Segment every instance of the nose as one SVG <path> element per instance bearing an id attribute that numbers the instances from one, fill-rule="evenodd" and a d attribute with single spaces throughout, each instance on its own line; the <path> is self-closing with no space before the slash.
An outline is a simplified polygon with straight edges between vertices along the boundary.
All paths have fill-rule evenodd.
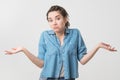
<path id="1" fill-rule="evenodd" d="M 53 25 L 56 25 L 57 23 L 55 19 L 53 22 Z"/>

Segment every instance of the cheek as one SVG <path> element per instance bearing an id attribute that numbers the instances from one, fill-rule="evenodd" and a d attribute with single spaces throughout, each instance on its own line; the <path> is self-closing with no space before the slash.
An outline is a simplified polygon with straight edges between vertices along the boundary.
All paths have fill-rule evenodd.
<path id="1" fill-rule="evenodd" d="M 58 24 L 62 26 L 66 25 L 65 24 L 65 22 L 61 20 L 57 22 L 59 23 Z"/>
<path id="2" fill-rule="evenodd" d="M 48 23 L 49 27 L 52 28 L 53 28 L 53 25 L 50 23 Z"/>
<path id="3" fill-rule="evenodd" d="M 48 22 L 49 26 L 50 26 L 54 25 L 50 22 Z"/>

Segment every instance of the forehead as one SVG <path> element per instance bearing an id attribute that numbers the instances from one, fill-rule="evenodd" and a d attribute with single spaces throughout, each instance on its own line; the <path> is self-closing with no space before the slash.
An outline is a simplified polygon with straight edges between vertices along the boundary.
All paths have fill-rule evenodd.
<path id="1" fill-rule="evenodd" d="M 62 16 L 59 11 L 51 11 L 53 12 L 49 12 L 48 17 L 49 18 L 53 18 L 58 16 L 62 17 Z"/>

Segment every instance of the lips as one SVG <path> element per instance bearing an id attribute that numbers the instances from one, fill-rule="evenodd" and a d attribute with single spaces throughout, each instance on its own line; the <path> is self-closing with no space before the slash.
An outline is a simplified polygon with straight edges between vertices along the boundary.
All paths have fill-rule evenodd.
<path id="1" fill-rule="evenodd" d="M 54 27 L 54 29 L 58 29 L 60 27 Z"/>

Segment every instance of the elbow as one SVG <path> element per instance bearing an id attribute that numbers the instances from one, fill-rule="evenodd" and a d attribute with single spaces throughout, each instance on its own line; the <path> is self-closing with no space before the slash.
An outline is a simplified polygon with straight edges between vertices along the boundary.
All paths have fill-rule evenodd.
<path id="1" fill-rule="evenodd" d="M 39 61 L 41 62 L 37 65 L 39 68 L 43 68 L 44 64 L 44 62 L 43 61 Z"/>
<path id="2" fill-rule="evenodd" d="M 41 64 L 37 66 L 40 68 L 43 68 L 43 64 Z"/>
<path id="3" fill-rule="evenodd" d="M 43 68 L 44 64 L 43 62 L 38 65 L 39 68 Z"/>
<path id="4" fill-rule="evenodd" d="M 39 68 L 43 68 L 43 66 L 39 66 Z"/>
<path id="5" fill-rule="evenodd" d="M 80 62 L 83 66 L 84 65 L 88 62 L 84 60 L 80 60 Z"/>
<path id="6" fill-rule="evenodd" d="M 84 65 L 87 63 L 85 62 L 80 61 L 81 64 Z"/>
<path id="7" fill-rule="evenodd" d="M 80 63 L 83 65 L 85 65 L 88 61 L 88 60 L 84 55 L 84 57 L 80 59 Z"/>

